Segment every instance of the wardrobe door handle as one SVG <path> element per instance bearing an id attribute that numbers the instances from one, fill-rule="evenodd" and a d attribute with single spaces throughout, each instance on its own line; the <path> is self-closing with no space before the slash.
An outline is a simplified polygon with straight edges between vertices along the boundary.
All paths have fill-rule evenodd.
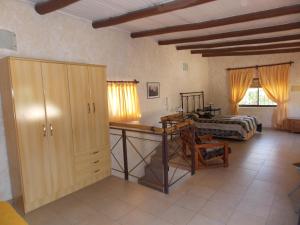
<path id="1" fill-rule="evenodd" d="M 95 114 L 96 110 L 95 103 L 93 103 L 93 111 Z"/>
<path id="2" fill-rule="evenodd" d="M 43 135 L 45 138 L 47 134 L 47 130 L 45 125 L 43 125 Z"/>
<path id="3" fill-rule="evenodd" d="M 54 131 L 52 124 L 50 124 L 50 135 L 53 136 L 53 129 Z"/>
<path id="4" fill-rule="evenodd" d="M 88 103 L 88 113 L 91 113 L 91 110 L 90 103 Z"/>

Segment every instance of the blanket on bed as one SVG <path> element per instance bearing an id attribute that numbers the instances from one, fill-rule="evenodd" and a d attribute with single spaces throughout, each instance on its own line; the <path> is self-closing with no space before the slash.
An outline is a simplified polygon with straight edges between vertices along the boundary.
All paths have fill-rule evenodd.
<path id="1" fill-rule="evenodd" d="M 208 134 L 212 135 L 216 137 L 227 138 L 232 138 L 242 140 L 247 137 L 249 133 L 253 134 L 256 130 L 258 124 L 256 118 L 251 116 L 239 116 L 241 115 L 235 116 L 217 116 L 213 118 L 209 119 L 205 118 L 201 118 L 196 114 L 190 114 L 186 116 L 192 119 L 195 123 L 196 127 L 198 128 L 197 131 L 199 135 Z"/>

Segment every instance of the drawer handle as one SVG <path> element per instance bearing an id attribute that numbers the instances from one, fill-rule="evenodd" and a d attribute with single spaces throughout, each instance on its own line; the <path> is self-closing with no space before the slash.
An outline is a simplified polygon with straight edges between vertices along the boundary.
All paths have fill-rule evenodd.
<path id="1" fill-rule="evenodd" d="M 101 161 L 98 160 L 92 163 L 97 164 Z"/>
<path id="2" fill-rule="evenodd" d="M 93 155 L 94 155 L 98 153 L 99 153 L 99 151 L 95 151 L 95 152 L 90 153 Z"/>
<path id="3" fill-rule="evenodd" d="M 95 170 L 94 173 L 97 173 L 101 170 L 99 169 L 97 170 Z"/>

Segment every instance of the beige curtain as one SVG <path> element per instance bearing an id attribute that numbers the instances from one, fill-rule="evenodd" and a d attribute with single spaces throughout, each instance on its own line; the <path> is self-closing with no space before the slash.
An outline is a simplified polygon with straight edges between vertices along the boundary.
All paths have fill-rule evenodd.
<path id="1" fill-rule="evenodd" d="M 137 90 L 137 83 L 118 82 L 120 83 L 108 82 L 108 96 L 109 120 L 112 122 L 125 122 L 138 120 L 141 117 L 139 100 Z"/>
<path id="2" fill-rule="evenodd" d="M 277 103 L 276 109 L 273 114 L 272 125 L 274 128 L 281 129 L 285 129 L 285 121 L 287 117 L 287 104 L 289 97 L 289 78 L 290 64 L 283 64 L 285 65 L 268 66 L 259 68 L 259 77 L 261 85 L 269 99 Z"/>
<path id="3" fill-rule="evenodd" d="M 234 115 L 238 114 L 239 107 L 238 106 L 239 102 L 242 100 L 245 95 L 248 88 L 250 87 L 255 70 L 255 68 L 250 68 L 246 69 L 238 69 L 230 70 L 229 74 L 230 78 L 231 96 L 230 100 L 231 102 L 231 111 Z"/>

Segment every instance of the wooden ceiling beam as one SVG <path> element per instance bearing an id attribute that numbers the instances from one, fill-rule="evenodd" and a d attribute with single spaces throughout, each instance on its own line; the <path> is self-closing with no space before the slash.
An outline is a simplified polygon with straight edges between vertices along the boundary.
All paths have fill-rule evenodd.
<path id="1" fill-rule="evenodd" d="M 264 45 L 248 46 L 236 47 L 228 48 L 210 49 L 206 49 L 192 50 L 191 53 L 194 54 L 198 54 L 196 53 L 203 54 L 211 54 L 227 52 L 247 51 L 253 51 L 269 49 L 287 48 L 292 47 L 300 47 L 300 42 L 291 42 L 289 43 L 281 43 Z"/>
<path id="2" fill-rule="evenodd" d="M 300 13 L 300 4 L 295 4 L 297 5 L 292 5 L 273 9 L 256 12 L 229 17 L 196 23 L 180 25 L 165 27 L 156 29 L 148 30 L 141 31 L 132 33 L 131 36 L 133 38 L 137 38 L 156 35 L 164 34 L 169 33 L 186 31 L 203 29 L 208 28 L 221 26 L 246 22 L 263 19 L 271 18 L 275 17 Z"/>
<path id="3" fill-rule="evenodd" d="M 300 22 L 296 22 L 294 23 L 284 24 L 267 27 L 257 28 L 244 30 L 234 31 L 230 32 L 213 34 L 200 36 L 191 37 L 185 38 L 171 39 L 158 41 L 159 46 L 160 45 L 166 45 L 184 43 L 192 42 L 205 41 L 228 38 L 245 36 L 252 35 L 270 33 L 274 32 L 285 31 L 295 29 L 299 29 L 300 27 Z"/>
<path id="4" fill-rule="evenodd" d="M 276 49 L 268 50 L 258 51 L 254 51 L 236 52 L 228 52 L 216 53 L 206 54 L 202 54 L 203 57 L 210 57 L 227 56 L 241 56 L 256 55 L 273 54 L 287 53 L 291 53 L 300 52 L 300 48 L 289 48 L 285 49 Z M 196 53 L 199 54 L 201 53 Z"/>
<path id="5" fill-rule="evenodd" d="M 49 1 L 37 3 L 35 6 L 35 8 L 36 12 L 42 15 L 52 12 L 56 10 L 58 10 L 76 2 L 80 1 L 78 0 L 47 0 Z"/>
<path id="6" fill-rule="evenodd" d="M 293 35 L 282 36 L 267 38 L 252 39 L 233 41 L 223 42 L 219 42 L 206 44 L 202 44 L 184 45 L 176 46 L 176 49 L 179 50 L 195 49 L 204 48 L 214 48 L 232 46 L 244 45 L 253 44 L 259 44 L 268 43 L 285 41 L 296 40 L 300 40 L 300 34 L 297 34 Z"/>
<path id="7" fill-rule="evenodd" d="M 94 28 L 98 28 L 111 26 L 127 22 L 143 18 L 161 14 L 191 7 L 210 2 L 214 1 L 216 0 L 176 0 L 169 2 L 151 7 L 127 13 L 119 16 L 93 21 L 92 25 L 93 25 Z"/>

